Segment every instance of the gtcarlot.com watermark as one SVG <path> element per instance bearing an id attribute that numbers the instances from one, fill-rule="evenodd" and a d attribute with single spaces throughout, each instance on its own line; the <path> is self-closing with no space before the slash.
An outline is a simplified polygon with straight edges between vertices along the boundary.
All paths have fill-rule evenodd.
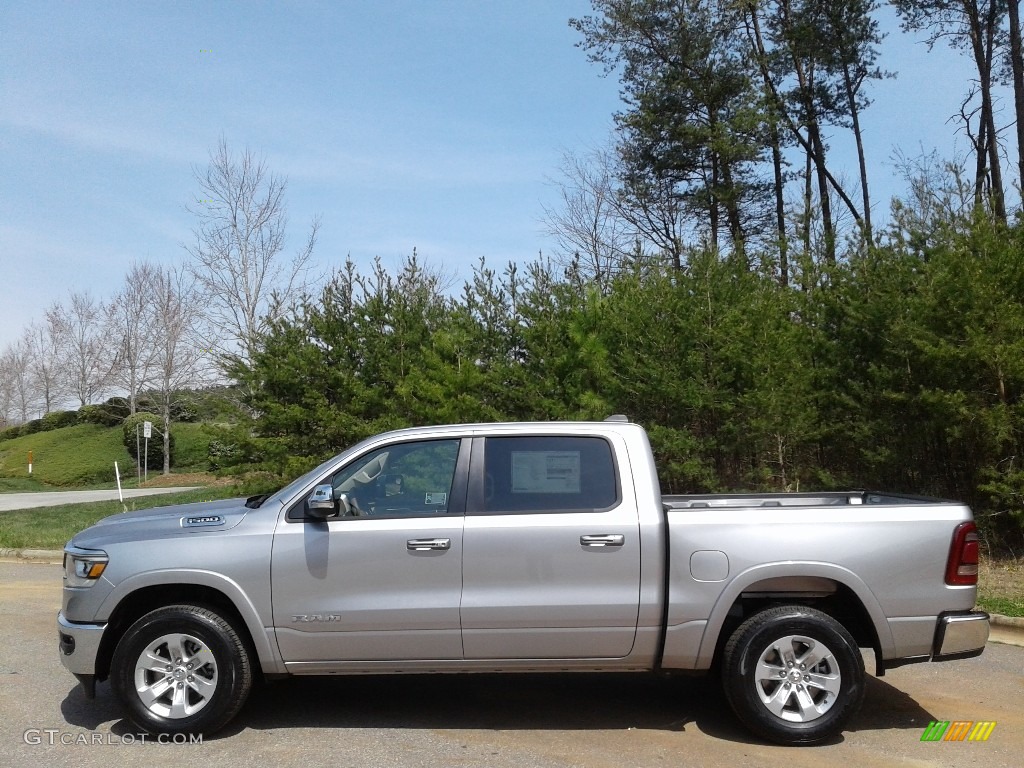
<path id="1" fill-rule="evenodd" d="M 45 745 L 88 746 L 111 745 L 155 744 L 203 744 L 203 734 L 123 734 L 88 732 L 70 732 L 57 729 L 26 729 L 23 734 L 24 743 L 30 745 Z"/>

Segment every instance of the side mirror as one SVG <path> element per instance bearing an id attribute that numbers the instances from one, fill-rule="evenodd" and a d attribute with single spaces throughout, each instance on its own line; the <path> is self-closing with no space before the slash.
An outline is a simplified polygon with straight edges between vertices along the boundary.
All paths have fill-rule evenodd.
<path id="1" fill-rule="evenodd" d="M 308 516 L 318 520 L 322 520 L 334 515 L 337 513 L 338 507 L 334 498 L 334 490 L 332 484 L 323 484 L 315 487 L 306 504 L 306 511 Z"/>

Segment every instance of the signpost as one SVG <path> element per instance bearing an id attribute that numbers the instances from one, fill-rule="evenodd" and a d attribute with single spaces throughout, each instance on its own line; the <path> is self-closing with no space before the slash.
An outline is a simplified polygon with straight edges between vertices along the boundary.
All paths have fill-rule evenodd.
<path id="1" fill-rule="evenodd" d="M 145 460 L 143 465 L 144 467 L 144 479 L 148 481 L 148 442 L 152 435 L 152 429 L 153 425 L 151 421 L 143 421 L 143 435 L 145 439 Z"/>

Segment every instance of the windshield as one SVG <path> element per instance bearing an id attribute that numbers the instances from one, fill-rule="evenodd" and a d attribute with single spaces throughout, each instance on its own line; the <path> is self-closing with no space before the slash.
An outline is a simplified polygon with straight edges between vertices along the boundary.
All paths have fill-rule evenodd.
<path id="1" fill-rule="evenodd" d="M 323 473 L 343 455 L 355 452 L 365 443 L 370 441 L 364 441 L 328 459 L 313 469 L 305 473 L 274 493 L 268 495 L 263 503 L 271 500 L 275 500 L 282 503 L 293 495 L 304 486 Z"/>
<path id="2" fill-rule="evenodd" d="M 282 488 L 268 496 L 266 500 L 274 499 L 281 501 L 289 497 L 319 474 L 325 471 L 329 465 L 333 463 L 337 457 L 335 456 L 327 460 L 313 469 L 297 478 Z"/>

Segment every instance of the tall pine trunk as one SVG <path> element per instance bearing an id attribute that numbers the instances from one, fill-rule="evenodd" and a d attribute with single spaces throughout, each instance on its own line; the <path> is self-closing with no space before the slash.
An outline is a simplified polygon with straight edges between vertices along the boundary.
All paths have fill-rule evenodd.
<path id="1" fill-rule="evenodd" d="M 1001 161 L 998 150 L 998 136 L 995 125 L 992 95 L 992 57 L 995 43 L 994 39 L 999 20 L 997 16 L 997 2 L 989 0 L 988 11 L 983 19 L 977 1 L 967 4 L 967 15 L 969 24 L 971 49 L 974 57 L 982 100 L 980 136 L 984 136 L 984 141 L 979 141 L 978 153 L 985 156 L 989 165 L 987 175 L 990 187 L 989 191 L 993 213 L 1001 221 L 1006 222 L 1006 213 L 1001 170 Z M 983 161 L 979 158 L 979 168 Z"/>
<path id="2" fill-rule="evenodd" d="M 788 286 L 788 245 L 786 233 L 785 212 L 784 183 L 780 138 L 777 126 L 773 121 L 770 134 L 772 153 L 774 180 L 775 211 L 779 253 L 780 284 L 784 287 Z"/>
<path id="3" fill-rule="evenodd" d="M 819 126 L 815 118 L 809 122 L 808 129 L 811 147 L 812 148 L 819 194 L 819 203 L 821 211 L 826 262 L 831 265 L 836 264 L 836 241 L 828 180 L 825 174 L 825 154 Z"/>
<path id="4" fill-rule="evenodd" d="M 1024 64 L 1019 15 L 1019 0 L 1011 0 L 1008 4 L 1010 28 L 1011 63 L 1015 110 L 1018 158 L 1018 178 L 1022 189 L 1024 189 Z"/>
<path id="5" fill-rule="evenodd" d="M 862 229 L 865 240 L 870 244 L 872 240 L 871 210 L 866 163 L 862 133 L 859 120 L 859 109 L 856 98 L 859 83 L 855 83 L 850 74 L 849 66 L 845 64 L 843 68 L 844 86 L 848 102 L 857 151 L 862 193 L 863 217 L 863 224 Z"/>

